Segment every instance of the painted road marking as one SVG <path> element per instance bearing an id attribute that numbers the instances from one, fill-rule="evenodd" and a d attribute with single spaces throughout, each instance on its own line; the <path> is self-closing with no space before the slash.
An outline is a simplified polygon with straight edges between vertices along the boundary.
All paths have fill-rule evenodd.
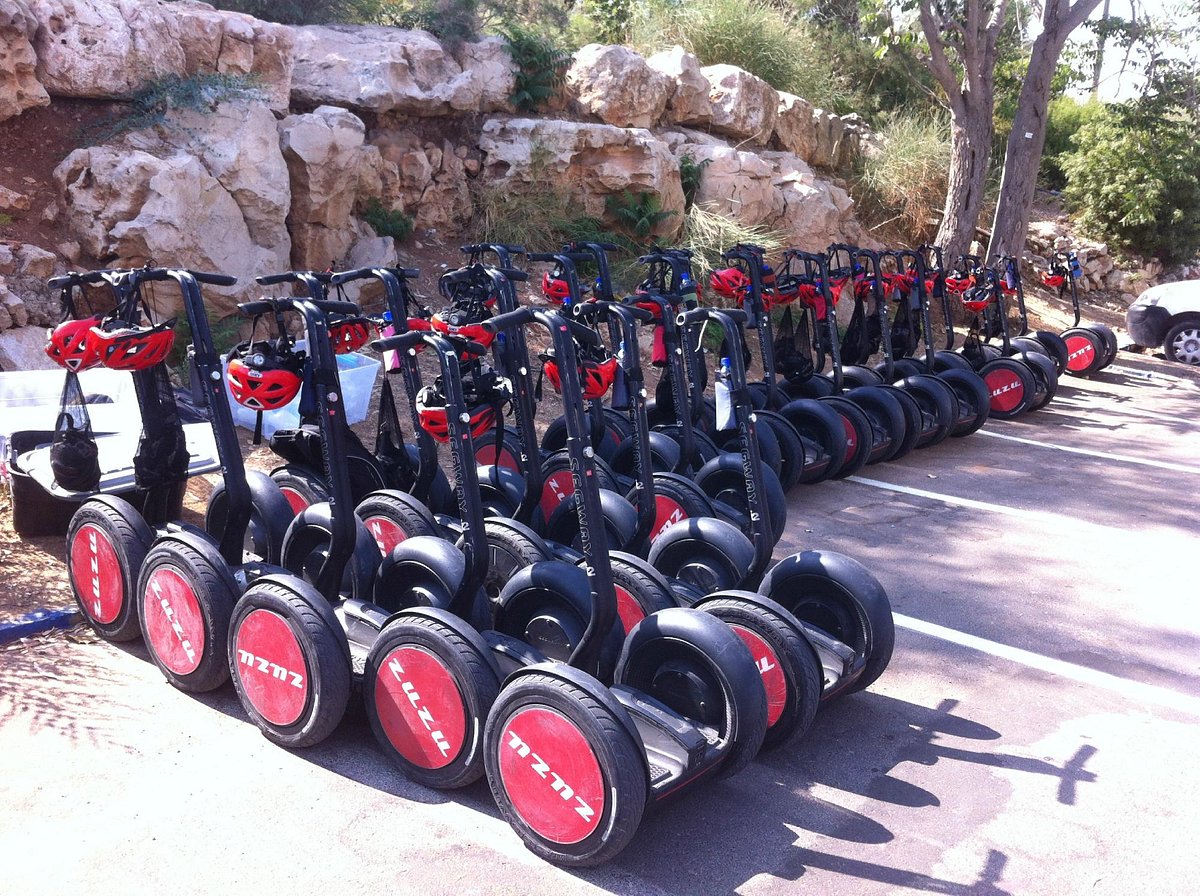
<path id="1" fill-rule="evenodd" d="M 1193 474 L 1200 474 L 1200 468 L 1187 465 L 1128 456 L 1038 441 L 981 429 L 978 433 L 985 436 L 1038 447 L 1124 463 L 1154 467 L 1160 469 Z"/>
<path id="2" fill-rule="evenodd" d="M 1200 698 L 1158 686 L 1135 681 L 1086 667 L 1045 656 L 900 614 L 893 614 L 895 624 L 899 627 L 1017 663 L 1021 665 L 1116 693 L 1140 703 L 1152 703 L 1200 717 Z"/>
<path id="3" fill-rule="evenodd" d="M 1100 524 L 1092 523 L 1038 510 L 1030 510 L 985 502 L 866 478 L 858 476 L 851 476 L 844 480 L 872 487 L 968 508 L 1011 516 L 1043 519 L 1052 524 L 1068 523 L 1074 526 L 1096 526 L 1100 528 L 1110 528 Z"/>

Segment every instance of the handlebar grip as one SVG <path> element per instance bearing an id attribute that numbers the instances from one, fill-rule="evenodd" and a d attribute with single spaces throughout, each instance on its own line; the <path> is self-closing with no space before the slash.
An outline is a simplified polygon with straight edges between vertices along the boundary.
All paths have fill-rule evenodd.
<path id="1" fill-rule="evenodd" d="M 510 312 L 505 313 L 479 323 L 489 333 L 498 333 L 502 331 L 512 329 L 530 322 L 534 320 L 534 310 L 525 306 Z"/>
<path id="2" fill-rule="evenodd" d="M 262 299 L 239 303 L 237 306 L 239 312 L 247 316 L 255 316 L 263 314 L 286 307 L 290 307 L 292 302 L 291 298 L 285 299 Z"/>
<path id="3" fill-rule="evenodd" d="M 66 274 L 51 278 L 48 282 L 48 286 L 53 289 L 60 289 L 68 286 L 88 284 L 97 284 L 103 282 L 103 272 L 97 272 L 79 273 L 77 272 L 69 272 Z"/>
<path id="4" fill-rule="evenodd" d="M 189 270 L 188 273 L 198 282 L 218 286 L 231 286 L 236 285 L 237 281 L 236 277 L 228 275 L 202 272 L 193 271 Z"/>
<path id="5" fill-rule="evenodd" d="M 398 334 L 373 340 L 368 343 L 368 347 L 377 352 L 381 353 L 385 351 L 405 351 L 421 343 L 424 338 L 424 331 L 413 330 Z"/>
<path id="6" fill-rule="evenodd" d="M 580 343 L 597 349 L 603 345 L 603 341 L 599 333 L 587 326 L 572 319 L 564 317 L 573 336 Z"/>
<path id="7" fill-rule="evenodd" d="M 710 319 L 715 315 L 724 315 L 734 322 L 743 325 L 748 322 L 749 316 L 747 312 L 741 309 L 694 308 L 677 314 L 676 321 L 679 326 L 686 326 Z"/>
<path id="8" fill-rule="evenodd" d="M 336 313 L 356 315 L 362 313 L 360 308 L 356 303 L 333 300 L 317 300 L 312 303 L 322 311 L 328 313 Z"/>
<path id="9" fill-rule="evenodd" d="M 509 268 L 500 268 L 499 271 L 505 278 L 513 282 L 520 282 L 527 281 L 529 277 L 528 273 L 519 269 Z"/>
<path id="10" fill-rule="evenodd" d="M 558 257 L 554 254 L 550 253 L 527 253 L 525 258 L 529 261 L 536 262 L 556 263 L 558 261 Z"/>
<path id="11" fill-rule="evenodd" d="M 330 280 L 331 285 L 340 285 L 344 283 L 360 279 L 364 279 L 373 275 L 374 268 L 365 267 L 362 268 L 339 272 L 333 274 Z"/>
<path id="12" fill-rule="evenodd" d="M 283 273 L 270 275 L 260 275 L 255 278 L 256 283 L 264 286 L 297 281 L 297 273 L 288 271 Z"/>

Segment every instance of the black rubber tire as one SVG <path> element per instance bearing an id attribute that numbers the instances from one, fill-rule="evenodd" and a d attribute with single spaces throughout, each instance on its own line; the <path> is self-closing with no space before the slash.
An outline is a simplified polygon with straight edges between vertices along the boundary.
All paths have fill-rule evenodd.
<path id="1" fill-rule="evenodd" d="M 600 489 L 600 500 L 606 538 L 609 549 L 625 549 L 630 547 L 637 532 L 638 521 L 636 508 L 621 494 L 605 489 Z M 560 503 L 551 514 L 545 525 L 545 539 L 582 550 L 580 538 L 579 520 L 575 495 L 573 494 Z"/>
<path id="2" fill-rule="evenodd" d="M 601 430 L 598 440 L 594 440 L 592 446 L 597 455 L 606 461 L 610 459 L 619 444 L 630 436 L 631 430 L 628 422 L 623 415 L 608 408 L 604 408 L 604 425 Z M 566 417 L 560 416 L 551 421 L 544 432 L 541 442 L 542 451 L 548 454 L 565 449 L 567 438 Z"/>
<path id="3" fill-rule="evenodd" d="M 941 350 L 935 353 L 934 369 L 937 374 L 945 371 L 954 369 L 974 371 L 974 368 L 968 360 L 960 354 L 955 352 Z"/>
<path id="4" fill-rule="evenodd" d="M 760 380 L 756 381 L 751 381 L 747 383 L 747 390 L 753 409 L 757 411 L 767 409 L 769 402 L 770 391 L 766 382 Z"/>
<path id="5" fill-rule="evenodd" d="M 497 600 L 503 587 L 517 571 L 534 563 L 552 559 L 552 555 L 543 539 L 531 529 L 514 520 L 495 518 L 488 518 L 484 525 L 489 550 L 488 569 L 483 586 L 491 605 Z"/>
<path id="6" fill-rule="evenodd" d="M 477 475 L 484 516 L 513 517 L 524 498 L 525 483 L 524 478 L 518 473 L 504 466 L 485 465 L 477 467 Z"/>
<path id="7" fill-rule="evenodd" d="M 1107 346 L 1104 337 L 1087 327 L 1073 327 L 1064 331 L 1061 336 L 1067 344 L 1069 353 L 1066 373 L 1082 377 L 1089 377 L 1099 371 L 1107 354 Z"/>
<path id="8" fill-rule="evenodd" d="M 1057 374 L 1061 377 L 1065 372 L 1068 356 L 1068 350 L 1064 339 L 1059 334 L 1047 331 L 1036 331 L 1033 335 L 1040 342 L 1055 365 Z"/>
<path id="9" fill-rule="evenodd" d="M 911 358 L 904 357 L 902 358 L 894 358 L 892 364 L 892 374 L 890 382 L 894 383 L 910 376 L 921 374 L 925 372 L 924 365 Z M 880 362 L 872 368 L 879 376 L 882 381 L 889 382 L 887 378 L 887 362 Z"/>
<path id="10" fill-rule="evenodd" d="M 174 533 L 155 540 L 141 565 L 137 586 L 139 621 L 148 653 L 167 681 L 180 690 L 196 693 L 212 691 L 229 680 L 228 643 L 230 621 L 240 593 L 238 584 L 216 545 L 207 538 L 191 533 Z"/>
<path id="11" fill-rule="evenodd" d="M 629 729 L 628 720 L 621 720 L 602 702 L 582 688 L 559 677 L 533 672 L 523 675 L 501 690 L 485 726 L 485 767 L 489 785 L 500 812 L 530 851 L 544 860 L 563 867 L 589 867 L 605 863 L 623 850 L 632 840 L 645 809 L 649 788 L 643 749 Z M 501 752 L 515 749 L 510 724 L 525 708 L 546 709 L 570 723 L 589 747 L 600 771 L 602 786 L 598 788 L 599 808 L 591 807 L 599 818 L 593 832 L 573 843 L 565 844 L 542 835 L 521 816 L 506 789 L 502 770 Z M 531 745 L 518 741 L 528 754 Z M 543 747 L 540 755 L 549 752 Z"/>
<path id="12" fill-rule="evenodd" d="M 1106 325 L 1098 323 L 1091 323 L 1086 326 L 1093 330 L 1103 339 L 1107 349 L 1104 362 L 1100 365 L 1099 371 L 1112 364 L 1118 352 L 1118 345 L 1117 338 L 1114 331 Z"/>
<path id="13" fill-rule="evenodd" d="M 291 509 L 293 517 L 306 507 L 329 500 L 329 490 L 324 478 L 321 474 L 306 467 L 294 464 L 289 464 L 272 470 L 270 476 L 280 488 Z"/>
<path id="14" fill-rule="evenodd" d="M 455 789 L 474 783 L 484 775 L 483 728 L 500 689 L 499 677 L 486 652 L 447 622 L 424 614 L 401 614 L 387 623 L 367 655 L 363 677 L 364 704 L 370 727 L 381 750 L 409 779 L 432 789 Z M 436 688 L 432 699 L 411 681 L 399 681 L 400 676 L 408 673 L 394 652 L 409 648 L 434 659 L 453 683 L 453 687 Z M 442 764 L 435 767 L 421 764 L 400 751 L 403 745 L 411 751 L 418 742 L 438 750 Z M 454 748 L 445 729 L 458 719 L 444 717 L 450 707 L 462 711 L 462 742 L 452 756 L 443 755 Z M 420 714 L 406 730 L 415 743 L 399 745 L 395 739 L 415 712 Z M 389 676 L 400 684 L 403 696 L 399 700 L 391 690 Z M 442 711 L 435 713 L 429 705 L 438 703 Z M 392 721 L 391 709 L 401 718 Z"/>
<path id="15" fill-rule="evenodd" d="M 614 584 L 617 590 L 618 612 L 623 630 L 626 635 L 641 619 L 658 611 L 676 605 L 675 595 L 668 580 L 648 561 L 628 552 L 614 551 L 609 554 Z"/>
<path id="16" fill-rule="evenodd" d="M 1191 345 L 1190 341 L 1193 335 L 1200 334 L 1200 317 L 1190 316 L 1181 320 L 1169 329 L 1163 341 L 1163 349 L 1168 360 L 1178 363 L 1192 365 L 1196 363 L 1191 356 L 1183 354 Z"/>
<path id="17" fill-rule="evenodd" d="M 805 452 L 802 438 L 794 426 L 784 417 L 776 411 L 761 411 L 756 414 L 760 432 L 764 428 L 763 424 L 772 429 L 779 447 L 779 452 L 781 460 L 779 474 L 780 483 L 785 492 L 789 491 L 799 483 L 804 472 Z"/>
<path id="18" fill-rule="evenodd" d="M 646 618 L 627 636 L 615 669 L 614 682 L 647 694 L 696 723 L 716 730 L 718 747 L 726 754 L 716 776 L 729 777 L 746 767 L 760 751 L 767 731 L 767 700 L 759 673 L 750 651 L 736 633 L 712 615 L 687 608 L 669 608 Z"/>
<path id="19" fill-rule="evenodd" d="M 761 461 L 765 467 L 769 468 L 779 477 L 783 466 L 782 450 L 773 428 L 769 430 L 765 427 L 758 427 L 757 429 Z M 723 453 L 738 453 L 741 449 L 741 439 L 736 430 L 717 431 L 715 440 Z M 756 415 L 762 411 L 754 411 Z"/>
<path id="20" fill-rule="evenodd" d="M 864 386 L 884 384 L 883 376 L 870 368 L 859 365 L 845 365 L 842 369 L 842 376 L 843 388 L 847 389 Z"/>
<path id="21" fill-rule="evenodd" d="M 87 622 L 104 640 L 122 642 L 136 639 L 141 633 L 137 604 L 137 576 L 155 535 L 141 516 L 127 501 L 113 495 L 101 495 L 85 500 L 71 517 L 66 538 L 68 575 L 75 600 Z"/>
<path id="22" fill-rule="evenodd" d="M 699 469 L 705 463 L 721 453 L 713 439 L 706 433 L 693 429 L 692 435 L 693 443 L 693 453 L 688 463 L 691 470 Z M 674 423 L 654 426 L 655 431 L 664 433 L 677 443 L 681 442 L 681 425 Z"/>
<path id="23" fill-rule="evenodd" d="M 903 455 L 906 443 L 915 442 L 916 437 L 910 433 L 910 423 L 903 407 L 893 388 L 882 385 L 856 387 L 844 394 L 843 399 L 857 407 L 868 419 L 870 428 L 864 451 L 867 465 L 887 461 Z"/>
<path id="24" fill-rule="evenodd" d="M 894 397 L 899 404 L 906 423 L 905 435 L 897 450 L 889 459 L 898 460 L 910 453 L 915 447 L 922 429 L 922 416 L 920 407 L 916 400 L 904 390 L 894 385 L 884 385 L 879 388 Z"/>
<path id="25" fill-rule="evenodd" d="M 260 579 L 240 597 L 231 619 L 229 638 L 229 667 L 238 697 L 249 717 L 271 742 L 292 750 L 312 746 L 324 740 L 337 728 L 349 703 L 352 675 L 349 645 L 331 606 L 316 589 L 296 577 L 271 575 Z M 247 621 L 258 611 L 265 612 L 277 631 L 289 631 L 300 658 L 299 669 L 286 655 L 287 651 L 258 649 L 252 633 L 246 631 Z M 264 685 L 282 681 L 284 686 L 303 687 L 303 699 L 295 717 L 269 719 L 261 708 Z"/>
<path id="26" fill-rule="evenodd" d="M 549 659 L 566 663 L 582 637 L 594 612 L 589 580 L 583 568 L 555 560 L 549 560 L 523 568 L 507 583 L 496 601 L 493 629 L 534 648 Z M 617 618 L 610 632 L 605 633 L 600 662 L 602 680 L 608 681 L 625 633 Z"/>
<path id="27" fill-rule="evenodd" d="M 438 536 L 440 531 L 430 510 L 408 493 L 396 490 L 388 489 L 374 492 L 366 496 L 355 509 L 356 516 L 363 522 L 382 556 L 386 557 L 395 546 L 408 538 L 419 536 Z"/>
<path id="28" fill-rule="evenodd" d="M 705 593 L 738 588 L 744 581 L 753 564 L 755 553 L 753 545 L 744 532 L 723 520 L 708 518 L 689 519 L 671 527 L 652 543 L 648 557 L 649 563 L 664 576 L 684 581 Z"/>
<path id="29" fill-rule="evenodd" d="M 1015 355 L 1024 352 L 1035 352 L 1053 360 L 1049 349 L 1043 342 L 1032 335 L 1011 337 L 1010 344 L 1012 350 L 1011 354 Z"/>
<path id="30" fill-rule="evenodd" d="M 253 558 L 272 564 L 278 564 L 282 555 L 282 547 L 287 528 L 295 514 L 277 482 L 261 471 L 247 470 L 245 474 L 251 497 L 251 517 L 244 536 L 244 551 Z M 216 483 L 210 495 L 205 512 L 204 529 L 219 542 L 226 525 L 228 510 L 228 495 L 224 478 Z"/>
<path id="31" fill-rule="evenodd" d="M 917 448 L 931 447 L 939 444 L 949 437 L 951 430 L 958 420 L 958 411 L 957 398 L 952 388 L 947 384 L 933 375 L 923 374 L 904 378 L 896 384 L 914 398 L 921 407 L 923 419 L 927 415 L 932 426 L 923 430 L 916 443 Z"/>
<path id="32" fill-rule="evenodd" d="M 832 381 L 825 377 L 814 375 L 804 380 L 798 381 L 787 381 L 780 386 L 788 401 L 799 398 L 812 398 L 817 399 L 833 395 L 834 389 Z"/>
<path id="33" fill-rule="evenodd" d="M 504 426 L 501 432 L 499 454 L 496 449 L 496 433 L 494 428 L 473 440 L 475 448 L 475 457 L 477 465 L 491 465 L 496 463 L 497 455 L 500 459 L 500 465 L 520 474 L 521 441 L 519 432 L 514 427 Z"/>
<path id="34" fill-rule="evenodd" d="M 865 466 L 869 459 L 873 435 L 871 421 L 860 407 L 842 396 L 830 396 L 818 400 L 832 408 L 842 420 L 847 440 L 846 454 L 840 468 L 832 479 L 844 479 L 856 474 Z"/>
<path id="35" fill-rule="evenodd" d="M 799 482 L 811 484 L 833 478 L 839 471 L 845 460 L 847 438 L 844 424 L 840 415 L 829 406 L 816 399 L 797 399 L 786 403 L 779 413 L 790 422 L 803 439 L 817 448 L 812 451 L 805 449 L 805 469 Z"/>
<path id="36" fill-rule="evenodd" d="M 416 607 L 448 608 L 461 586 L 466 574 L 466 564 L 464 554 L 451 543 L 439 537 L 425 535 L 409 538 L 399 544 L 380 562 L 370 598 L 372 603 L 389 613 Z"/>
<path id="37" fill-rule="evenodd" d="M 678 474 L 666 473 L 659 473 L 652 477 L 656 501 L 656 520 L 649 537 L 650 543 L 670 526 L 687 519 L 701 517 L 713 517 L 715 513 L 711 500 L 694 481 Z M 674 508 L 669 507 L 671 503 L 676 504 Z"/>
<path id="38" fill-rule="evenodd" d="M 789 619 L 782 607 L 763 605 L 769 600 L 754 592 L 722 591 L 703 599 L 696 607 L 715 616 L 728 625 L 748 630 L 763 642 L 756 645 L 747 643 L 766 689 L 768 704 L 768 726 L 762 749 L 771 749 L 799 739 L 810 728 L 819 705 L 823 683 L 821 664 L 812 647 L 794 621 Z"/>
<path id="39" fill-rule="evenodd" d="M 311 582 L 317 575 L 331 539 L 332 523 L 330 503 L 322 503 L 308 506 L 293 520 L 285 536 L 281 565 L 295 575 Z M 372 593 L 374 578 L 382 557 L 374 540 L 361 520 L 354 516 L 356 533 L 354 549 L 344 569 L 339 591 L 340 595 L 369 600 Z"/>
<path id="40" fill-rule="evenodd" d="M 1053 359 L 1046 355 L 1030 352 L 1021 352 L 1016 357 L 1028 366 L 1033 374 L 1037 384 L 1034 398 L 1030 401 L 1029 411 L 1036 411 L 1047 405 L 1055 396 L 1059 381 L 1058 374 L 1054 365 Z"/>
<path id="41" fill-rule="evenodd" d="M 679 466 L 680 452 L 679 444 L 668 435 L 657 431 L 648 433 L 650 446 L 650 464 L 652 472 L 671 472 Z M 609 460 L 610 467 L 617 476 L 633 478 L 637 475 L 636 452 L 636 440 L 632 436 L 619 444 Z"/>
<path id="42" fill-rule="evenodd" d="M 561 492 L 563 497 L 568 497 L 573 493 L 574 485 L 570 477 L 570 458 L 564 449 L 547 456 L 542 462 L 543 488 L 543 496 L 534 512 L 532 526 L 537 531 L 544 531 L 546 522 L 563 498 L 553 489 L 550 483 L 552 477 L 562 480 Z M 597 487 L 611 491 L 619 491 L 620 487 L 616 476 L 606 462 L 597 457 L 593 457 L 593 466 Z"/>
<path id="43" fill-rule="evenodd" d="M 894 647 L 895 631 L 890 602 L 881 584 L 865 567 L 851 558 L 835 552 L 805 551 L 785 557 L 768 572 L 758 590 L 782 606 L 797 619 L 818 629 L 853 649 L 861 662 L 861 672 L 850 681 L 839 682 L 822 695 L 823 701 L 838 695 L 864 689 L 877 680 L 889 664 Z"/>
<path id="44" fill-rule="evenodd" d="M 953 389 L 958 400 L 959 418 L 951 430 L 951 437 L 961 438 L 978 431 L 987 421 L 989 414 L 990 396 L 985 383 L 979 374 L 969 368 L 963 369 L 946 369 L 937 375 Z"/>
<path id="45" fill-rule="evenodd" d="M 749 509 L 747 503 L 747 479 L 740 455 L 725 454 L 704 466 L 695 476 L 695 483 L 714 501 L 714 507 L 720 512 L 723 505 L 734 508 L 739 515 L 749 521 Z M 762 493 L 759 499 L 768 510 L 771 529 L 767 533 L 773 544 L 778 542 L 786 528 L 787 518 L 787 498 L 779 479 L 769 467 L 764 466 L 761 470 Z"/>
<path id="46" fill-rule="evenodd" d="M 1013 419 L 1027 410 L 1036 390 L 1036 383 L 1032 372 L 1028 366 L 1014 358 L 997 358 L 986 363 L 979 371 L 989 391 L 989 417 L 999 419 Z"/>

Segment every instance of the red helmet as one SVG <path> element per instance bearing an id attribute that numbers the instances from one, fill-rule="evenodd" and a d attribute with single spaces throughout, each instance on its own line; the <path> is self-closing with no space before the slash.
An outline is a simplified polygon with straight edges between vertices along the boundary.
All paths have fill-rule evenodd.
<path id="1" fill-rule="evenodd" d="M 444 443 L 450 441 L 450 433 L 445 396 L 440 378 L 432 385 L 423 387 L 417 393 L 415 404 L 421 426 L 437 441 Z M 468 383 L 464 383 L 464 396 L 468 405 L 470 431 L 473 438 L 478 438 L 492 428 L 496 421 L 499 404 L 494 393 L 483 394 L 477 389 L 468 389 Z"/>
<path id="2" fill-rule="evenodd" d="M 92 328 L 89 340 L 95 342 L 95 349 L 103 366 L 116 370 L 131 371 L 148 369 L 164 361 L 170 352 L 174 342 L 174 318 L 156 325 L 148 326 L 139 326 L 114 317 Z"/>
<path id="3" fill-rule="evenodd" d="M 451 307 L 434 314 L 430 322 L 433 331 L 479 343 L 479 344 L 489 348 L 495 337 L 495 333 L 488 330 L 483 327 L 476 316 L 466 314 L 460 309 Z"/>
<path id="4" fill-rule="evenodd" d="M 301 389 L 304 354 L 294 352 L 277 341 L 258 342 L 243 343 L 235 348 L 228 357 L 227 376 L 231 394 L 240 405 L 259 411 L 276 410 L 289 404 Z"/>
<path id="5" fill-rule="evenodd" d="M 772 304 L 790 304 L 799 297 L 801 285 L 799 278 L 794 276 L 785 275 L 778 277 L 775 287 L 771 290 L 772 296 Z"/>
<path id="6" fill-rule="evenodd" d="M 460 305 L 476 304 L 488 309 L 495 307 L 498 296 L 494 283 L 481 267 L 478 273 L 467 279 L 462 279 L 462 274 L 472 272 L 472 268 L 468 268 L 449 271 L 439 278 L 438 287 L 440 294 L 452 303 Z"/>
<path id="7" fill-rule="evenodd" d="M 366 317 L 358 316 L 336 316 L 329 321 L 328 328 L 330 341 L 335 354 L 345 354 L 357 351 L 371 339 L 375 331 L 375 324 Z"/>
<path id="8" fill-rule="evenodd" d="M 714 271 L 710 278 L 710 284 L 716 293 L 728 299 L 740 302 L 744 300 L 746 293 L 751 286 L 751 280 L 743 271 L 735 267 L 731 267 Z"/>
<path id="9" fill-rule="evenodd" d="M 595 399 L 603 397 L 611 387 L 614 381 L 618 367 L 617 359 L 605 350 L 599 349 L 578 349 L 577 360 L 583 399 Z M 557 360 L 551 351 L 542 355 L 544 373 L 556 391 L 561 393 L 561 376 Z"/>
<path id="10" fill-rule="evenodd" d="M 961 294 L 961 301 L 964 307 L 969 311 L 975 313 L 981 312 L 989 303 L 991 299 L 990 290 L 985 286 L 974 286 Z"/>
<path id="11" fill-rule="evenodd" d="M 1051 271 L 1042 272 L 1041 278 L 1044 285 L 1052 289 L 1060 289 L 1066 281 L 1064 274 Z"/>
<path id="12" fill-rule="evenodd" d="M 65 320 L 47 332 L 46 354 L 57 364 L 71 371 L 78 372 L 97 366 L 100 362 L 97 342 L 91 335 L 92 328 L 98 326 L 103 318 L 99 315 L 79 320 Z"/>
<path id="13" fill-rule="evenodd" d="M 946 276 L 946 286 L 949 291 L 960 293 L 964 293 L 975 284 L 975 280 L 973 276 L 969 275 L 961 275 L 957 276 L 953 273 Z"/>
<path id="14" fill-rule="evenodd" d="M 571 299 L 568 281 L 562 276 L 560 271 L 556 268 L 552 275 L 550 271 L 543 274 L 542 285 L 542 293 L 547 300 L 553 304 L 562 305 Z"/>

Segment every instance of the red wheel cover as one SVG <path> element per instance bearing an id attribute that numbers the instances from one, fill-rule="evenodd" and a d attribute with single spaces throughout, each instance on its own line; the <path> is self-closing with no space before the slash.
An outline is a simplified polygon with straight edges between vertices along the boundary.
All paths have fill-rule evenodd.
<path id="1" fill-rule="evenodd" d="M 545 478 L 540 506 L 544 519 L 548 520 L 555 508 L 574 493 L 574 484 L 572 474 L 566 470 L 561 470 Z"/>
<path id="2" fill-rule="evenodd" d="M 1067 369 L 1072 372 L 1080 372 L 1089 368 L 1094 362 L 1096 353 L 1094 344 L 1085 337 L 1076 335 L 1065 338 L 1068 351 Z"/>
<path id="3" fill-rule="evenodd" d="M 142 595 L 147 645 L 167 668 L 177 675 L 186 675 L 195 671 L 200 664 L 206 645 L 206 633 L 203 613 L 192 587 L 178 569 L 163 566 L 155 569 L 148 579 L 146 589 Z"/>
<path id="4" fill-rule="evenodd" d="M 990 409 L 1003 412 L 1010 411 L 1017 407 L 1024 398 L 1024 388 L 1019 376 L 1011 370 L 1000 368 L 988 372 L 984 377 L 990 396 Z"/>
<path id="5" fill-rule="evenodd" d="M 272 724 L 283 726 L 291 725 L 299 720 L 306 706 L 309 691 L 308 670 L 300 644 L 287 621 L 276 613 L 263 609 L 254 609 L 239 625 L 234 645 L 236 653 L 236 672 L 246 696 L 256 711 Z"/>
<path id="6" fill-rule="evenodd" d="M 107 534 L 96 526 L 87 523 L 77 531 L 71 552 L 71 572 L 74 585 L 87 614 L 99 624 L 109 624 L 118 618 L 124 605 L 125 595 L 125 582 L 116 551 Z"/>
<path id="7" fill-rule="evenodd" d="M 463 700 L 455 678 L 438 658 L 420 647 L 406 646 L 390 651 L 381 663 L 374 691 L 374 700 L 377 716 L 390 743 L 407 760 L 420 768 L 435 769 L 446 767 L 461 754 L 468 723 Z"/>
<path id="8" fill-rule="evenodd" d="M 765 688 L 768 707 L 768 727 L 773 726 L 781 717 L 787 702 L 787 683 L 776 654 L 767 642 L 756 633 L 739 625 L 731 625 L 732 630 L 736 633 L 751 651 Z"/>
<path id="9" fill-rule="evenodd" d="M 407 532 L 393 520 L 384 516 L 371 516 L 364 519 L 363 522 L 384 557 L 390 554 L 391 550 L 407 538 Z"/>
<path id="10" fill-rule="evenodd" d="M 303 510 L 309 506 L 307 500 L 301 493 L 294 489 L 284 486 L 280 490 L 287 501 L 294 515 L 298 515 Z"/>
<path id="11" fill-rule="evenodd" d="M 650 537 L 651 541 L 655 540 L 665 532 L 671 526 L 688 518 L 683 508 L 673 499 L 659 495 L 655 497 L 656 513 L 654 525 Z"/>
<path id="12" fill-rule="evenodd" d="M 846 436 L 846 448 L 844 458 L 844 464 L 848 464 L 854 459 L 857 454 L 858 446 L 858 434 L 856 429 L 849 417 L 842 416 L 842 421 Z"/>
<path id="13" fill-rule="evenodd" d="M 560 844 L 578 843 L 593 833 L 602 821 L 605 795 L 603 774 L 592 747 L 573 722 L 557 711 L 538 707 L 519 710 L 508 720 L 498 746 L 500 775 L 505 790 L 517 814 L 542 838 Z"/>
<path id="14" fill-rule="evenodd" d="M 618 615 L 626 636 L 637 623 L 647 616 L 641 606 L 622 586 L 616 584 L 615 589 L 617 600 Z"/>
<path id="15" fill-rule="evenodd" d="M 476 450 L 475 455 L 477 463 L 485 465 L 494 465 L 504 467 L 519 473 L 521 469 L 519 459 L 510 451 L 502 446 L 498 453 L 494 443 L 479 446 Z"/>

